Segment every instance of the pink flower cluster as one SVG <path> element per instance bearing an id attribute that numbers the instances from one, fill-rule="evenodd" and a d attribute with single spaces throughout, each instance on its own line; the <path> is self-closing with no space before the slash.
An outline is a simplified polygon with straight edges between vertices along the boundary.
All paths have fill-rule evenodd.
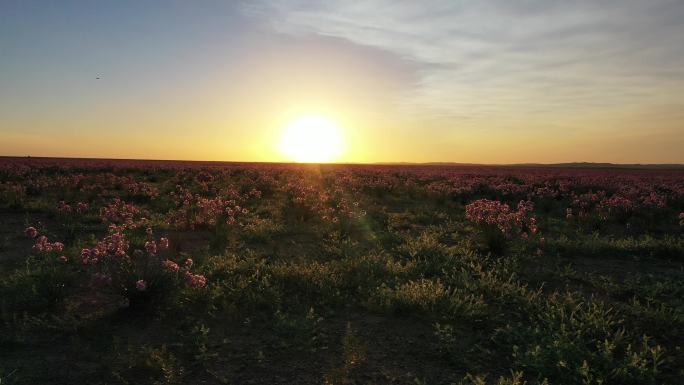
<path id="1" fill-rule="evenodd" d="M 534 208 L 533 202 L 527 201 L 520 201 L 515 211 L 511 210 L 507 204 L 495 200 L 481 199 L 471 203 L 466 206 L 466 216 L 468 220 L 478 224 L 484 224 L 495 227 L 502 233 L 508 236 L 519 235 L 523 237 L 527 237 L 528 233 L 535 234 L 537 230 L 536 220 L 531 214 Z"/>
<path id="2" fill-rule="evenodd" d="M 142 219 L 137 222 L 135 217 L 141 213 L 140 209 L 134 205 L 123 202 L 120 198 L 115 198 L 113 202 L 104 207 L 101 208 L 100 212 L 100 216 L 104 222 L 123 225 L 128 228 L 134 228 L 146 221 Z"/>
<path id="3" fill-rule="evenodd" d="M 119 261 L 130 258 L 127 254 L 129 246 L 129 244 L 121 228 L 113 225 L 110 228 L 110 233 L 101 240 L 93 247 L 89 249 L 87 248 L 82 249 L 80 256 L 83 264 L 86 265 L 90 264 L 95 265 L 101 262 L 103 258 L 113 258 Z"/>
<path id="4" fill-rule="evenodd" d="M 189 271 L 193 265 L 193 259 L 186 259 L 182 268 L 175 262 L 170 260 L 166 260 L 161 263 L 167 271 L 173 273 L 177 273 L 182 270 L 186 283 L 189 287 L 196 288 L 203 288 L 206 284 L 206 277 L 202 275 L 198 274 L 194 274 Z"/>
<path id="5" fill-rule="evenodd" d="M 33 238 L 35 238 L 37 235 L 37 230 L 33 227 L 29 227 L 25 229 L 25 234 L 30 237 Z"/>
<path id="6" fill-rule="evenodd" d="M 162 262 L 162 265 L 166 271 L 173 273 L 177 273 L 180 269 L 179 265 L 175 262 L 170 260 L 166 260 Z"/>
<path id="7" fill-rule="evenodd" d="M 636 204 L 631 200 L 619 194 L 615 194 L 609 198 L 605 198 L 596 205 L 600 219 L 608 219 L 608 218 L 622 215 L 623 216 L 631 214 L 636 208 Z"/>
<path id="8" fill-rule="evenodd" d="M 637 198 L 639 203 L 642 207 L 649 208 L 656 208 L 661 209 L 667 207 L 667 195 L 653 191 L 651 191 L 646 195 L 642 195 Z"/>
<path id="9" fill-rule="evenodd" d="M 571 192 L 571 205 L 574 212 L 576 212 L 578 217 L 582 218 L 587 217 L 592 210 L 602 201 L 606 200 L 606 194 L 602 190 L 597 193 L 590 192 L 581 194 L 575 194 L 575 192 Z"/>
<path id="10" fill-rule="evenodd" d="M 189 287 L 196 288 L 203 288 L 206 284 L 206 277 L 202 275 L 194 274 L 189 271 L 185 271 L 185 279 L 186 283 Z"/>
<path id="11" fill-rule="evenodd" d="M 147 288 L 147 283 L 143 280 L 141 279 L 137 281 L 135 285 L 137 290 L 140 291 L 145 291 Z"/>
<path id="12" fill-rule="evenodd" d="M 84 214 L 88 210 L 89 206 L 86 202 L 77 202 L 75 209 L 64 201 L 59 201 L 57 207 L 58 213 L 65 215 L 74 213 L 80 214 Z"/>
<path id="13" fill-rule="evenodd" d="M 144 246 L 147 253 L 151 255 L 155 255 L 157 252 L 157 245 L 155 241 L 147 241 Z"/>
<path id="14" fill-rule="evenodd" d="M 180 226 L 186 226 L 192 228 L 198 225 L 215 225 L 220 221 L 230 225 L 236 224 L 240 215 L 248 214 L 249 210 L 240 204 L 250 197 L 255 196 L 261 196 L 257 190 L 253 190 L 244 196 L 233 190 L 229 190 L 224 192 L 219 196 L 212 198 L 203 197 L 198 194 L 193 195 L 189 191 L 178 186 L 179 193 L 172 193 L 178 207 L 175 211 L 169 214 L 168 223 Z"/>
<path id="15" fill-rule="evenodd" d="M 169 248 L 169 242 L 168 238 L 164 237 L 161 237 L 159 240 L 158 247 L 163 250 L 165 250 Z"/>
<path id="16" fill-rule="evenodd" d="M 48 253 L 54 251 L 62 251 L 64 248 L 64 244 L 60 242 L 49 242 L 47 236 L 41 234 L 37 239 L 32 249 L 36 252 L 43 253 Z M 27 229 L 28 235 L 34 234 L 32 237 L 36 236 L 34 232 L 29 230 L 31 229 L 36 230 L 32 228 Z"/>
<path id="17" fill-rule="evenodd" d="M 325 221 L 336 223 L 342 220 L 350 220 L 362 218 L 366 215 L 365 211 L 361 209 L 358 201 L 351 201 L 341 185 L 336 185 L 331 188 L 318 187 L 296 179 L 289 182 L 284 189 L 290 198 L 291 202 L 291 208 L 298 213 L 300 217 L 317 217 Z"/>
<path id="18" fill-rule="evenodd" d="M 124 184 L 124 188 L 131 194 L 135 196 L 139 196 L 148 197 L 153 199 L 157 197 L 159 193 L 158 189 L 145 182 L 138 182 L 131 180 Z"/>
<path id="19" fill-rule="evenodd" d="M 193 288 L 203 288 L 206 284 L 206 279 L 203 275 L 193 274 L 189 271 L 193 265 L 193 260 L 188 258 L 181 267 L 175 262 L 165 257 L 160 258 L 158 254 L 169 247 L 169 238 L 162 237 L 157 241 L 151 239 L 145 242 L 145 251 L 136 249 L 129 254 L 129 244 L 123 231 L 123 226 L 110 225 L 110 234 L 107 235 L 92 248 L 86 248 L 81 251 L 81 260 L 83 264 L 97 270 L 92 276 L 93 282 L 99 286 L 108 285 L 114 282 L 130 282 L 122 276 L 129 274 L 143 275 L 151 269 L 158 269 L 174 274 L 181 273 L 187 285 Z M 147 291 L 154 283 L 141 278 L 136 278 L 135 287 L 137 291 Z M 153 230 L 149 229 L 145 232 L 151 237 Z"/>

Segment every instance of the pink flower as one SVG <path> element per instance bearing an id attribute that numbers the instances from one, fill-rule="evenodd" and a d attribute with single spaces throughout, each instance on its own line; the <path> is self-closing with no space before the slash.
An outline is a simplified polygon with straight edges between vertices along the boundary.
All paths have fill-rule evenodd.
<path id="1" fill-rule="evenodd" d="M 29 227 L 25 229 L 25 234 L 30 237 L 33 238 L 35 238 L 37 235 L 37 230 L 33 227 Z"/>
<path id="2" fill-rule="evenodd" d="M 43 235 L 39 237 L 38 238 L 33 247 L 33 251 L 41 252 L 45 250 L 47 242 L 47 237 Z"/>
<path id="3" fill-rule="evenodd" d="M 58 212 L 63 213 L 71 213 L 72 209 L 72 207 L 64 202 L 65 201 L 60 201 L 57 208 Z"/>
<path id="4" fill-rule="evenodd" d="M 206 284 L 206 277 L 202 275 L 198 275 L 190 273 L 191 272 L 186 272 L 185 276 L 186 282 L 190 287 L 195 288 L 203 288 Z"/>
<path id="5" fill-rule="evenodd" d="M 145 247 L 146 251 L 150 254 L 156 254 L 157 250 L 157 246 L 155 242 L 153 241 L 149 241 L 145 243 Z"/>
<path id="6" fill-rule="evenodd" d="M 169 242 L 168 238 L 162 237 L 161 237 L 159 241 L 159 248 L 162 249 L 168 249 L 169 245 Z"/>
<path id="7" fill-rule="evenodd" d="M 178 272 L 180 268 L 179 268 L 178 264 L 170 260 L 166 260 L 162 262 L 163 267 L 168 271 L 171 272 L 176 273 Z"/>
<path id="8" fill-rule="evenodd" d="M 193 266 L 193 260 L 189 258 L 187 259 L 186 260 L 184 264 L 185 267 L 189 269 Z"/>
<path id="9" fill-rule="evenodd" d="M 136 289 L 139 291 L 145 291 L 147 287 L 146 282 L 143 280 L 141 279 L 136 282 Z"/>
<path id="10" fill-rule="evenodd" d="M 81 255 L 80 253 L 81 260 L 84 265 L 88 263 L 90 259 L 91 253 L 90 249 L 85 248 L 81 250 Z"/>

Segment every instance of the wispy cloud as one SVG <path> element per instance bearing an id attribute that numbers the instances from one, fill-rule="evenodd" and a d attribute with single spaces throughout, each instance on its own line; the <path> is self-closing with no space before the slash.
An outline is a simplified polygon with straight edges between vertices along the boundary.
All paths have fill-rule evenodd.
<path id="1" fill-rule="evenodd" d="M 396 101 L 415 111 L 430 111 L 434 114 L 468 118 L 488 117 L 495 118 L 527 114 L 566 113 L 671 104 L 684 90 L 684 8 L 681 0 L 543 1 L 456 1 L 452 0 L 412 1 L 370 0 L 359 2 L 292 1 L 251 1 L 242 8 L 246 14 L 258 18 L 276 32 L 293 35 L 320 35 L 346 39 L 354 43 L 390 52 L 402 59 L 418 63 L 419 80 Z"/>

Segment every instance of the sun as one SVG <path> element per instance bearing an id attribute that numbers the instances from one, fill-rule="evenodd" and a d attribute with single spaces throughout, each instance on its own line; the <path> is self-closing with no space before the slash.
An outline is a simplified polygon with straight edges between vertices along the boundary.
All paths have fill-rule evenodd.
<path id="1" fill-rule="evenodd" d="M 300 117 L 289 122 L 283 128 L 279 147 L 282 154 L 292 161 L 306 163 L 317 163 L 330 162 L 338 159 L 343 153 L 345 149 L 345 144 L 341 129 L 334 121 L 323 116 L 312 115 Z"/>

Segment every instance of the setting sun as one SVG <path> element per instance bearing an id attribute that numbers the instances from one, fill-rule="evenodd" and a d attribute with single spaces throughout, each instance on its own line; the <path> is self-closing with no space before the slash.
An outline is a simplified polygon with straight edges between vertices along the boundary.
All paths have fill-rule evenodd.
<path id="1" fill-rule="evenodd" d="M 304 116 L 291 121 L 283 127 L 280 143 L 280 152 L 290 160 L 298 162 L 328 162 L 336 160 L 342 155 L 345 149 L 344 139 L 341 131 L 338 125 L 330 119 L 320 116 Z"/>

